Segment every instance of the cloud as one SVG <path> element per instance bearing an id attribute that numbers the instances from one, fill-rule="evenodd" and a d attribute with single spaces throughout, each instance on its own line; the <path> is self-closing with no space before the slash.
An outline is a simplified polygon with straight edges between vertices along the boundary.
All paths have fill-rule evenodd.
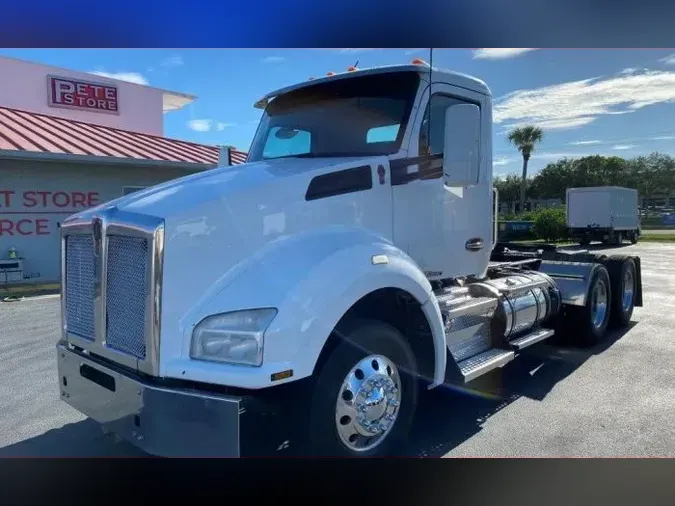
<path id="1" fill-rule="evenodd" d="M 675 65 L 675 53 L 673 53 L 659 60 L 659 61 L 668 65 Z"/>
<path id="2" fill-rule="evenodd" d="M 262 63 L 280 63 L 285 61 L 285 58 L 280 56 L 269 56 L 262 59 Z"/>
<path id="3" fill-rule="evenodd" d="M 632 68 L 626 68 L 617 73 L 619 76 L 636 75 L 642 73 L 649 72 L 648 69 L 631 67 Z"/>
<path id="4" fill-rule="evenodd" d="M 213 120 L 209 119 L 196 119 L 188 121 L 188 128 L 195 131 L 200 132 L 205 132 L 210 131 L 213 125 Z"/>
<path id="5" fill-rule="evenodd" d="M 365 52 L 372 51 L 375 49 L 371 48 L 345 48 L 341 49 L 338 49 L 338 52 L 343 54 L 350 53 L 360 53 Z"/>
<path id="6" fill-rule="evenodd" d="M 634 144 L 617 144 L 612 147 L 612 149 L 617 150 L 629 150 L 634 148 L 638 146 Z"/>
<path id="7" fill-rule="evenodd" d="M 159 64 L 163 67 L 175 67 L 180 66 L 184 64 L 184 61 L 181 55 L 173 55 L 173 56 L 166 58 Z"/>
<path id="8" fill-rule="evenodd" d="M 212 130 L 221 131 L 226 130 L 224 129 L 234 127 L 237 125 L 235 123 L 231 123 L 216 121 L 212 119 L 196 119 L 188 121 L 187 126 L 192 130 L 199 132 L 207 132 Z"/>
<path id="9" fill-rule="evenodd" d="M 604 142 L 600 140 L 583 140 L 581 141 L 577 141 L 571 142 L 568 144 L 575 145 L 594 145 L 601 144 Z"/>
<path id="10" fill-rule="evenodd" d="M 538 48 L 481 48 L 473 51 L 473 59 L 503 59 L 512 58 L 535 50 Z"/>
<path id="11" fill-rule="evenodd" d="M 651 140 L 675 140 L 675 136 L 655 136 L 657 137 L 652 137 Z"/>
<path id="12" fill-rule="evenodd" d="M 524 124 L 535 124 L 545 129 L 562 129 L 579 127 L 591 123 L 601 116 L 630 113 L 647 106 L 675 101 L 675 72 L 661 71 L 646 71 L 639 74 L 624 75 L 607 78 L 594 78 L 557 84 L 539 88 L 514 91 L 494 101 L 494 123 L 510 122 L 505 127 L 507 128 Z"/>
<path id="13" fill-rule="evenodd" d="M 513 162 L 515 159 L 507 157 L 502 156 L 498 156 L 493 159 L 493 166 L 503 166 Z"/>
<path id="14" fill-rule="evenodd" d="M 91 71 L 90 73 L 100 76 L 110 78 L 142 85 L 148 85 L 149 83 L 147 79 L 143 75 L 139 73 L 129 72 L 124 72 L 112 73 L 101 71 Z"/>

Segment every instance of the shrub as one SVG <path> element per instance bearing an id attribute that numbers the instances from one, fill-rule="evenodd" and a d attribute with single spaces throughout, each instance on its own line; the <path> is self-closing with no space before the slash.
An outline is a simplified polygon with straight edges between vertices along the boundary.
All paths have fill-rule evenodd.
<path id="1" fill-rule="evenodd" d="M 567 234 L 565 208 L 549 208 L 538 211 L 534 217 L 533 231 L 538 238 L 550 241 L 554 241 L 565 238 Z"/>

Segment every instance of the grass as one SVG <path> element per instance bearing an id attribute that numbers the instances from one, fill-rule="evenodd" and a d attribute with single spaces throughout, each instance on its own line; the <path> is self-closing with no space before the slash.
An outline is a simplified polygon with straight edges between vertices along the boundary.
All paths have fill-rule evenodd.
<path id="1" fill-rule="evenodd" d="M 25 284 L 4 285 L 0 285 L 0 301 L 6 297 L 27 297 L 48 294 L 59 293 L 60 285 L 58 284 L 33 284 L 23 283 Z"/>
<path id="2" fill-rule="evenodd" d="M 638 242 L 675 242 L 675 231 L 671 234 L 649 234 L 648 232 L 644 232 L 639 238 Z M 532 239 L 528 240 L 523 240 L 507 241 L 509 242 L 527 244 L 535 244 L 539 243 L 554 244 L 558 246 L 562 246 L 577 245 L 578 243 L 566 240 L 552 241 L 547 241 L 540 239 Z"/>
<path id="3" fill-rule="evenodd" d="M 639 237 L 639 242 L 675 242 L 675 232 L 671 234 L 650 234 L 646 232 Z"/>

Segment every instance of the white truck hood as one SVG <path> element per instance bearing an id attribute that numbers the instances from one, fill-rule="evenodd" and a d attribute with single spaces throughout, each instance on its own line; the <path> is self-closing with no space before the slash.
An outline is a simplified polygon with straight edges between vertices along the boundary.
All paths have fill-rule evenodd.
<path id="1" fill-rule="evenodd" d="M 375 232 L 386 240 L 392 236 L 391 201 L 391 186 L 374 184 L 372 190 L 334 198 L 306 201 L 305 196 L 311 180 L 317 175 L 346 168 L 369 165 L 374 172 L 378 164 L 386 163 L 383 157 L 363 158 L 286 158 L 212 170 L 171 181 L 104 204 L 101 208 L 137 213 L 162 218 L 165 222 L 161 329 L 161 353 L 166 358 L 183 354 L 182 343 L 194 322 L 195 313 L 208 300 L 250 269 L 261 269 L 256 260 L 257 253 L 278 243 L 296 239 L 299 234 L 312 234 L 331 226 L 363 228 Z M 249 305 L 263 301 L 245 301 L 238 297 L 238 303 Z M 283 274 L 275 266 L 266 266 L 279 275 Z M 303 257 L 302 249 L 293 253 L 295 257 Z M 96 208 L 80 215 L 93 215 Z"/>

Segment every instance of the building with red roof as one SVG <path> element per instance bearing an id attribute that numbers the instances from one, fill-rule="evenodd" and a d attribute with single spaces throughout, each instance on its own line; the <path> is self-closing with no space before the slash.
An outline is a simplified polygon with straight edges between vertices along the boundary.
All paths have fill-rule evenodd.
<path id="1" fill-rule="evenodd" d="M 181 108 L 195 100 L 194 96 L 92 74 L 73 71 L 0 56 L 0 75 L 12 78 L 0 80 L 0 286 L 24 283 L 50 284 L 58 282 L 60 270 L 59 223 L 69 215 L 137 190 L 192 173 L 245 162 L 247 154 L 230 148 L 221 148 L 164 137 L 163 114 Z"/>

